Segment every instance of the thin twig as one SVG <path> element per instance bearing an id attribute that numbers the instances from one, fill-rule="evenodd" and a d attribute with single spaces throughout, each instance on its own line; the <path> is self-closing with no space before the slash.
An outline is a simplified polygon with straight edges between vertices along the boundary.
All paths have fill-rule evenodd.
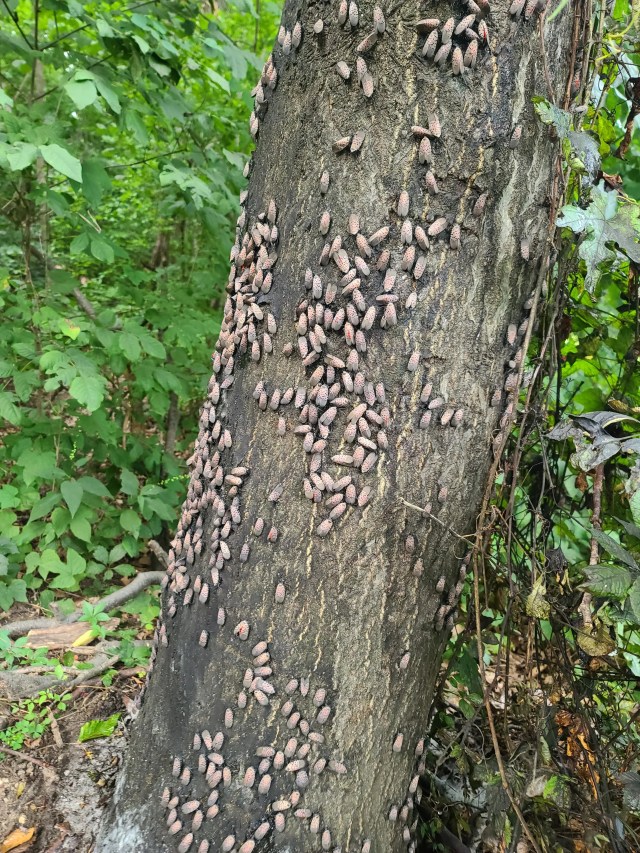
<path id="1" fill-rule="evenodd" d="M 53 773 L 57 776 L 54 766 L 19 751 L 9 748 L 2 744 L 0 744 L 0 751 L 39 766 Z"/>

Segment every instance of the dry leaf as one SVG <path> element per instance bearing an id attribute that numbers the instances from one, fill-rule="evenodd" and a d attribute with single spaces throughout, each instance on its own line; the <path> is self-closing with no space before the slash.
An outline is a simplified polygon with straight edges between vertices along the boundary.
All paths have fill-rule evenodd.
<path id="1" fill-rule="evenodd" d="M 7 853 L 12 850 L 31 841 L 35 833 L 35 827 L 27 829 L 18 828 L 12 831 L 4 840 L 0 846 L 0 853 Z"/>

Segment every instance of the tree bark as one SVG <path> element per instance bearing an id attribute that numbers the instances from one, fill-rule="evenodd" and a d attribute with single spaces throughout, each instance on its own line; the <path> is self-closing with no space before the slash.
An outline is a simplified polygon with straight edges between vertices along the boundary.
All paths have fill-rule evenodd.
<path id="1" fill-rule="evenodd" d="M 195 451 L 189 491 L 170 558 L 155 666 L 97 851 L 242 850 L 272 850 L 367 850 L 415 849 L 417 778 L 435 680 L 464 577 L 467 536 L 474 530 L 500 417 L 512 397 L 527 308 L 545 254 L 554 150 L 546 129 L 536 121 L 531 97 L 548 94 L 546 79 L 559 99 L 570 70 L 571 9 L 545 27 L 546 71 L 543 66 L 538 15 L 510 17 L 504 1 L 491 7 L 487 47 L 479 23 L 478 65 L 454 75 L 455 49 L 441 68 L 421 53 L 427 35 L 416 33 L 420 4 L 397 4 L 387 13 L 386 30 L 364 57 L 368 71 L 356 67 L 356 47 L 373 28 L 373 4 L 360 5 L 358 28 L 339 27 L 335 8 L 287 0 L 282 19 L 287 32 L 265 67 L 252 123 L 258 140 L 232 262 L 225 317 Z M 361 150 L 335 152 L 336 140 L 365 132 Z M 384 226 L 391 230 L 368 254 L 371 235 Z M 404 240 L 410 240 L 418 266 L 409 271 Z M 340 59 L 352 69 L 348 82 L 335 73 Z M 442 2 L 431 14 L 445 20 L 453 11 Z M 417 226 L 436 231 L 427 248 Z M 418 129 L 430 126 L 430 155 Z M 453 35 L 454 48 L 471 43 L 464 35 Z M 331 181 L 324 195 L 319 182 L 325 169 Z M 302 23 L 302 43 L 296 48 L 296 21 Z M 312 31 L 319 16 L 325 20 L 320 36 Z"/>

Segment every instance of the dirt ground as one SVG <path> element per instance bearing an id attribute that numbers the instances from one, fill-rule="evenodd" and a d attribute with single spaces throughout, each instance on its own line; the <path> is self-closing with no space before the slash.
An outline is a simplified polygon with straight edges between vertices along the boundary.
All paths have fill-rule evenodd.
<path id="1" fill-rule="evenodd" d="M 40 851 L 44 853 L 90 853 L 101 816 L 109 801 L 126 746 L 126 700 L 137 693 L 142 683 L 137 677 L 118 677 L 108 689 L 100 685 L 83 685 L 76 690 L 68 708 L 57 720 L 57 730 L 49 728 L 40 740 L 24 747 L 19 758 L 2 752 L 0 756 L 0 850 L 11 849 L 13 853 Z M 81 725 L 92 719 L 106 719 L 117 711 L 123 715 L 118 727 L 111 736 L 82 743 L 77 742 Z M 16 847 L 3 847 L 12 832 L 31 829 L 35 832 L 30 840 Z"/>

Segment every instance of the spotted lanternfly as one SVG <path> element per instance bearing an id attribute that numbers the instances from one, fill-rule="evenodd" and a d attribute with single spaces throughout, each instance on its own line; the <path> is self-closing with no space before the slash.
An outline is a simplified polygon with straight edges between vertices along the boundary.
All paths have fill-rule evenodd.
<path id="1" fill-rule="evenodd" d="M 285 35 L 284 41 L 282 45 L 282 50 L 284 55 L 287 56 L 290 54 L 292 45 L 292 35 L 290 31 L 287 31 Z"/>
<path id="2" fill-rule="evenodd" d="M 373 19 L 376 31 L 380 34 L 384 33 L 386 28 L 386 24 L 383 12 L 380 6 L 375 5 L 373 12 Z"/>
<path id="3" fill-rule="evenodd" d="M 431 143 L 428 136 L 423 136 L 420 142 L 420 146 L 418 149 L 418 158 L 421 163 L 429 163 L 433 162 L 433 155 L 431 152 Z"/>
<path id="4" fill-rule="evenodd" d="M 384 249 L 380 254 L 376 263 L 376 269 L 379 271 L 385 271 L 388 267 L 390 262 L 391 256 L 389 249 Z"/>
<path id="5" fill-rule="evenodd" d="M 280 26 L 277 37 L 277 41 L 280 46 L 282 46 L 283 45 L 286 33 L 284 26 Z"/>
<path id="6" fill-rule="evenodd" d="M 348 11 L 348 4 L 347 0 L 341 0 L 339 7 L 337 16 L 339 25 L 341 26 L 345 24 L 347 19 Z"/>
<path id="7" fill-rule="evenodd" d="M 454 33 L 458 35 L 462 34 L 467 28 L 471 28 L 475 22 L 476 16 L 475 14 L 469 14 L 462 19 L 455 28 Z"/>
<path id="8" fill-rule="evenodd" d="M 372 49 L 373 46 L 377 43 L 378 35 L 377 30 L 374 30 L 370 33 L 357 45 L 356 50 L 359 53 L 365 53 Z"/>
<path id="9" fill-rule="evenodd" d="M 429 59 L 433 58 L 435 54 L 439 39 L 439 33 L 435 28 L 426 39 L 422 49 L 422 55 Z"/>
<path id="10" fill-rule="evenodd" d="M 442 66 L 448 58 L 451 51 L 452 43 L 448 42 L 449 43 L 444 44 L 439 48 L 434 57 L 434 63 Z"/>
<path id="11" fill-rule="evenodd" d="M 528 0 L 525 7 L 524 17 L 527 22 L 531 17 L 536 9 L 538 5 L 538 0 Z"/>
<path id="12" fill-rule="evenodd" d="M 345 80 L 349 80 L 351 73 L 350 69 L 346 62 L 340 60 L 336 65 L 336 71 L 341 78 Z"/>
<path id="13" fill-rule="evenodd" d="M 446 580 L 444 576 L 441 576 L 438 581 L 436 585 L 436 591 L 438 594 L 442 594 L 444 590 L 446 584 Z"/>
<path id="14" fill-rule="evenodd" d="M 433 30 L 438 28 L 440 24 L 440 19 L 431 18 L 429 19 L 423 19 L 418 21 L 415 26 L 418 33 L 423 34 L 429 33 Z"/>
<path id="15" fill-rule="evenodd" d="M 320 179 L 320 192 L 324 195 L 328 191 L 330 180 L 329 172 L 325 170 L 322 173 Z"/>
<path id="16" fill-rule="evenodd" d="M 426 234 L 424 230 L 421 225 L 416 225 L 414 232 L 415 238 L 418 245 L 423 251 L 427 251 L 429 247 L 429 242 Z"/>
<path id="17" fill-rule="evenodd" d="M 460 242 L 461 228 L 459 224 L 455 223 L 451 229 L 450 238 L 450 248 L 456 250 L 460 248 Z"/>
<path id="18" fill-rule="evenodd" d="M 437 236 L 444 231 L 447 225 L 447 221 L 445 217 L 439 217 L 430 225 L 427 231 L 428 236 L 433 237 Z"/>
<path id="19" fill-rule="evenodd" d="M 487 44 L 489 38 L 487 25 L 484 21 L 480 21 L 478 25 L 478 33 L 480 40 Z"/>
<path id="20" fill-rule="evenodd" d="M 293 47 L 297 49 L 300 45 L 302 38 L 302 28 L 300 22 L 296 22 L 293 29 L 291 39 Z"/>
<path id="21" fill-rule="evenodd" d="M 374 247 L 378 246 L 388 235 L 390 230 L 389 226 L 383 226 L 374 232 L 368 239 L 369 244 Z"/>
<path id="22" fill-rule="evenodd" d="M 267 541 L 272 544 L 276 543 L 278 536 L 278 531 L 276 527 L 271 527 L 267 535 Z"/>
<path id="23" fill-rule="evenodd" d="M 426 187 L 429 193 L 433 195 L 438 194 L 438 186 L 434 175 L 432 171 L 428 170 L 425 175 L 425 181 Z"/>
<path id="24" fill-rule="evenodd" d="M 178 847 L 178 853 L 187 853 L 191 846 L 194 838 L 193 833 L 187 833 L 182 839 Z"/>
<path id="25" fill-rule="evenodd" d="M 511 149 L 515 149 L 519 144 L 521 139 L 522 129 L 521 125 L 517 125 L 514 130 L 512 134 L 510 139 L 509 146 Z"/>
<path id="26" fill-rule="evenodd" d="M 420 351 L 414 351 L 409 358 L 406 369 L 410 372 L 415 372 L 420 363 L 421 355 Z"/>
<path id="27" fill-rule="evenodd" d="M 441 33 L 443 45 L 449 43 L 453 34 L 455 25 L 455 21 L 453 17 L 451 17 L 444 23 L 441 29 Z"/>
<path id="28" fill-rule="evenodd" d="M 374 90 L 374 83 L 372 75 L 368 71 L 361 77 L 361 84 L 364 94 L 366 98 L 371 98 L 373 94 Z"/>
<path id="29" fill-rule="evenodd" d="M 465 67 L 474 68 L 476 64 L 477 56 L 477 41 L 473 40 L 467 47 L 465 51 L 463 59 L 463 63 Z"/>
<path id="30" fill-rule="evenodd" d="M 464 67 L 462 50 L 457 46 L 453 49 L 452 60 L 452 66 L 454 75 L 461 75 Z"/>
<path id="31" fill-rule="evenodd" d="M 276 603 L 283 603 L 285 599 L 286 593 L 285 587 L 283 583 L 278 583 L 276 587 L 275 594 L 274 598 Z"/>
<path id="32" fill-rule="evenodd" d="M 268 794 L 271 787 L 271 776 L 267 773 L 265 773 L 258 783 L 258 794 Z"/>
<path id="33" fill-rule="evenodd" d="M 411 244 L 413 237 L 413 230 L 411 222 L 409 219 L 405 219 L 401 227 L 400 234 L 401 244 Z"/>
<path id="34" fill-rule="evenodd" d="M 318 19 L 314 22 L 313 29 L 314 34 L 319 35 L 323 32 L 324 26 L 322 19 Z"/>
<path id="35" fill-rule="evenodd" d="M 234 835 L 229 835 L 222 841 L 221 849 L 224 853 L 228 853 L 232 850 L 235 845 L 235 840 L 236 840 Z"/>
<path id="36" fill-rule="evenodd" d="M 255 841 L 252 839 L 248 839 L 239 847 L 238 853 L 253 853 L 255 846 Z"/>
<path id="37" fill-rule="evenodd" d="M 421 429 L 426 429 L 431 421 L 431 412 L 428 411 L 423 414 L 420 420 L 419 427 Z"/>
<path id="38" fill-rule="evenodd" d="M 281 482 L 271 491 L 268 497 L 268 501 L 274 503 L 280 500 L 284 491 L 284 486 Z"/>
<path id="39" fill-rule="evenodd" d="M 343 151 L 350 146 L 352 138 L 351 136 L 346 136 L 338 139 L 332 144 L 332 148 L 335 153 L 339 153 Z"/>
<path id="40" fill-rule="evenodd" d="M 325 211 L 321 216 L 319 229 L 321 234 L 325 236 L 328 232 L 331 224 L 331 216 L 329 212 Z"/>
<path id="41" fill-rule="evenodd" d="M 354 28 L 358 26 L 359 19 L 359 15 L 358 8 L 357 4 L 352 0 L 349 4 L 348 13 L 348 17 L 350 25 Z"/>
<path id="42" fill-rule="evenodd" d="M 408 192 L 403 190 L 400 194 L 397 204 L 397 213 L 399 217 L 404 218 L 408 216 L 410 202 Z"/>
<path id="43" fill-rule="evenodd" d="M 361 130 L 356 132 L 353 136 L 350 148 L 351 153 L 357 153 L 361 148 L 366 136 L 365 132 Z"/>
<path id="44" fill-rule="evenodd" d="M 398 817 L 398 810 L 397 806 L 393 805 L 390 809 L 388 815 L 388 820 L 391 822 L 396 822 Z"/>
<path id="45" fill-rule="evenodd" d="M 331 713 L 331 709 L 329 705 L 324 705 L 320 710 L 316 716 L 316 720 L 320 725 L 324 725 L 327 721 Z"/>
<path id="46" fill-rule="evenodd" d="M 363 843 L 361 850 L 361 853 L 370 853 L 371 849 L 371 841 L 367 838 Z"/>
<path id="47" fill-rule="evenodd" d="M 392 752 L 398 753 L 401 751 L 403 744 L 404 737 L 402 733 L 398 733 L 395 738 L 392 745 Z"/>

